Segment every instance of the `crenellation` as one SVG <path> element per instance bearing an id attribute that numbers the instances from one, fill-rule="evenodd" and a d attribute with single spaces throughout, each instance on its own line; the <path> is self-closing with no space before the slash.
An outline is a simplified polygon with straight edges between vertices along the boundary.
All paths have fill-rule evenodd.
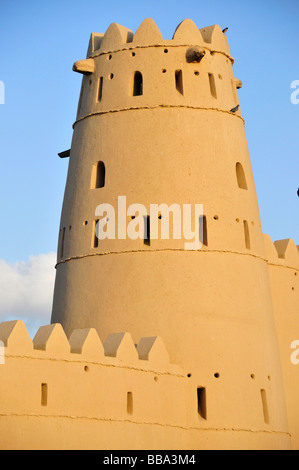
<path id="1" fill-rule="evenodd" d="M 78 329 L 73 331 L 69 339 L 71 353 L 80 354 L 85 358 L 83 359 L 92 361 L 97 362 L 103 361 L 105 353 L 103 345 L 96 330 L 93 328 L 87 328 L 83 329 Z"/>
<path id="2" fill-rule="evenodd" d="M 166 53 L 177 56 L 177 68 L 181 68 L 184 63 L 188 63 L 188 50 L 193 47 L 200 47 L 202 62 L 210 67 L 211 58 L 217 56 L 217 52 L 224 54 L 223 58 L 230 58 L 228 48 L 224 46 L 228 41 L 218 25 L 216 25 L 203 29 L 205 40 L 192 20 L 186 19 L 177 27 L 172 40 L 164 40 L 156 24 L 152 19 L 148 18 L 141 23 L 134 36 L 129 29 L 115 23 L 111 24 L 104 35 L 92 33 L 86 59 L 75 62 L 72 69 L 89 77 L 82 82 L 81 96 L 79 103 L 77 120 L 85 116 L 107 112 L 105 103 L 109 104 L 109 112 L 118 110 L 142 108 L 156 106 L 160 104 L 172 106 L 176 105 L 197 106 L 203 108 L 230 110 L 232 106 L 232 100 L 228 101 L 220 99 L 218 106 L 206 98 L 207 94 L 204 85 L 200 93 L 201 86 L 199 80 L 196 88 L 199 92 L 198 99 L 194 94 L 194 85 L 189 85 L 191 93 L 180 93 L 185 96 L 183 102 L 172 88 L 173 87 L 162 79 L 160 70 L 169 76 L 175 74 L 175 70 L 168 70 L 168 60 L 161 64 L 154 76 L 152 65 L 149 70 L 140 70 L 144 77 L 144 87 L 142 100 L 132 102 L 127 99 L 129 90 L 128 83 L 133 72 L 140 69 L 148 60 L 147 55 L 151 55 L 150 62 L 158 65 L 162 58 L 166 59 Z M 91 81 L 95 82 L 95 78 L 101 82 L 101 95 L 104 99 L 95 99 L 95 92 L 98 97 L 98 87 L 90 87 Z M 181 73 L 187 91 L 188 71 L 185 66 Z M 107 78 L 112 75 L 104 71 L 112 67 L 115 79 L 110 84 Z M 127 56 L 134 57 L 134 68 L 128 69 Z M 205 74 L 208 78 L 210 70 L 202 70 L 202 64 L 197 64 L 201 66 L 200 75 Z M 95 105 L 101 101 L 101 110 Z M 161 94 L 156 91 L 161 87 Z M 226 80 L 228 69 L 224 75 Z M 235 113 L 240 117 L 240 112 Z M 164 82 L 167 88 L 163 87 Z"/>
<path id="3" fill-rule="evenodd" d="M 191 19 L 185 19 L 178 25 L 173 35 L 172 39 L 164 39 L 161 32 L 153 19 L 148 18 L 143 21 L 134 34 L 130 29 L 116 23 L 112 23 L 108 28 L 104 34 L 96 33 L 91 33 L 90 42 L 88 48 L 87 57 L 95 57 L 101 54 L 114 53 L 123 50 L 145 47 L 155 47 L 159 46 L 170 47 L 193 45 L 199 45 L 211 51 L 221 53 L 230 58 L 233 63 L 234 59 L 230 56 L 230 52 L 226 35 L 222 31 L 219 25 L 214 25 L 199 29 Z"/>
<path id="4" fill-rule="evenodd" d="M 277 240 L 273 242 L 270 236 L 266 234 L 264 237 L 266 252 L 266 254 L 269 264 L 271 264 L 283 267 L 290 267 L 299 270 L 299 251 L 293 239 L 289 239 Z"/>
<path id="5" fill-rule="evenodd" d="M 195 24 L 191 19 L 185 19 L 178 25 L 175 31 L 172 39 L 174 43 L 181 44 L 195 44 L 200 46 L 204 46 L 204 40 L 200 31 Z"/>
<path id="6" fill-rule="evenodd" d="M 94 52 L 99 50 L 104 36 L 104 33 L 91 33 L 88 48 L 86 58 L 88 59 Z"/>
<path id="7" fill-rule="evenodd" d="M 29 334 L 24 322 L 20 320 L 16 320 L 12 321 L 8 321 L 0 323 L 0 339 L 4 344 L 5 348 L 12 354 L 28 354 L 32 353 L 33 349 L 33 345 Z"/>
<path id="8" fill-rule="evenodd" d="M 133 34 L 131 30 L 123 26 L 116 23 L 112 23 L 108 28 L 101 42 L 99 52 L 101 53 L 105 53 L 118 50 L 122 48 L 124 44 L 131 43 L 133 39 Z"/>
<path id="9" fill-rule="evenodd" d="M 25 357 L 33 359 L 55 360 L 70 363 L 87 363 L 141 370 L 151 371 L 158 374 L 168 373 L 177 376 L 185 376 L 180 365 L 172 364 L 162 339 L 158 337 L 144 337 L 135 345 L 129 332 L 110 334 L 103 345 L 95 328 L 86 328 L 74 330 L 68 339 L 61 325 L 57 324 L 46 325 L 39 328 L 32 341 L 24 322 L 20 320 L 0 322 L 0 340 L 4 346 L 4 356 L 19 358 Z"/>
<path id="10" fill-rule="evenodd" d="M 41 326 L 38 330 L 33 340 L 33 345 L 36 350 L 46 351 L 48 355 L 60 356 L 62 357 L 70 353 L 70 345 L 61 324 L 57 323 L 55 324 Z"/>
<path id="11" fill-rule="evenodd" d="M 145 337 L 141 338 L 137 346 L 137 350 L 139 357 L 139 359 L 144 360 L 149 360 L 153 363 L 159 365 L 165 365 L 170 363 L 169 355 L 161 337 Z"/>
<path id="12" fill-rule="evenodd" d="M 129 332 L 125 332 L 123 333 L 118 333 L 110 334 L 106 340 L 104 344 L 105 355 L 110 357 L 114 357 L 118 358 L 121 362 L 133 364 L 138 360 L 138 354 L 132 338 Z"/>
<path id="13" fill-rule="evenodd" d="M 275 247 L 277 251 L 279 259 L 283 259 L 286 263 L 299 269 L 299 255 L 297 247 L 293 239 L 286 239 L 282 240 L 278 240 L 274 242 Z"/>
<path id="14" fill-rule="evenodd" d="M 132 47 L 139 46 L 144 46 L 157 45 L 163 43 L 163 37 L 157 25 L 151 18 L 146 18 L 141 24 L 135 33 L 132 40 Z"/>
<path id="15" fill-rule="evenodd" d="M 211 47 L 216 51 L 221 52 L 229 56 L 230 56 L 230 52 L 226 35 L 223 33 L 219 25 L 213 25 L 208 27 L 202 28 L 199 30 L 201 33 L 203 38 L 206 43 L 211 44 Z"/>

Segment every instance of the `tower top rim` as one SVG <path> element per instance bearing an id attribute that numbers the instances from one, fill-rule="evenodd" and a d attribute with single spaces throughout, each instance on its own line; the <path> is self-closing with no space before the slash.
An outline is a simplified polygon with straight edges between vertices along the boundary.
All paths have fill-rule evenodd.
<path id="1" fill-rule="evenodd" d="M 130 29 L 116 23 L 111 23 L 105 33 L 91 33 L 90 40 L 87 54 L 87 58 L 92 58 L 104 54 L 128 49 L 149 47 L 162 46 L 181 46 L 196 45 L 213 51 L 222 53 L 230 57 L 230 52 L 227 38 L 220 26 L 216 24 L 199 29 L 193 21 L 188 18 L 183 20 L 175 29 L 172 39 L 164 39 L 162 34 L 155 21 L 151 18 L 146 18 L 140 25 L 134 34 Z"/>

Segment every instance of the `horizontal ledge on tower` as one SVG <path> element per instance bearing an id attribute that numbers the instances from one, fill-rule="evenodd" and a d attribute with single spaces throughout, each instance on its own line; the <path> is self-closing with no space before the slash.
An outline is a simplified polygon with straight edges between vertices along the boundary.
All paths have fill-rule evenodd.
<path id="1" fill-rule="evenodd" d="M 186 104 L 155 104 L 157 105 L 140 106 L 120 108 L 92 112 L 88 114 L 84 115 L 80 117 L 72 124 L 73 129 L 75 125 L 85 119 L 91 117 L 98 115 L 107 115 L 107 114 L 124 112 L 133 111 L 138 111 L 160 109 L 184 109 L 206 111 L 214 111 L 228 114 L 232 116 L 235 116 L 241 120 L 245 125 L 245 121 L 240 112 L 240 107 L 239 105 L 231 110 L 228 109 L 222 109 L 214 107 L 206 107 L 194 106 Z M 236 110 L 234 112 L 232 110 Z"/>

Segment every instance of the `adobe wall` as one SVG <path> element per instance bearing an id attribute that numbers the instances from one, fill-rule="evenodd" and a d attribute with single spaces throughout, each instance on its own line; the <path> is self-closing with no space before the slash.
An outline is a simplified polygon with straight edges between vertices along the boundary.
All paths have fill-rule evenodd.
<path id="1" fill-rule="evenodd" d="M 226 38 L 217 25 L 199 30 L 190 19 L 182 22 L 170 41 L 164 39 L 153 21 L 148 18 L 134 33 L 113 23 L 104 34 L 92 34 L 87 59 L 74 63 L 74 70 L 84 74 L 70 156 L 69 168 L 61 219 L 52 325 L 41 327 L 32 342 L 21 321 L 0 323 L 0 339 L 5 345 L 5 363 L 0 365 L 0 448 L 111 449 L 290 449 L 290 431 L 295 447 L 299 448 L 296 409 L 297 370 L 290 360 L 290 343 L 299 337 L 296 332 L 298 297 L 298 250 L 292 241 L 271 242 L 262 232 L 258 205 L 243 121 L 238 104 L 237 90 L 242 84 L 234 75 Z M 127 205 L 138 202 L 148 208 L 151 203 L 204 204 L 205 237 L 201 250 L 185 251 L 183 239 L 134 240 L 127 238 L 95 242 L 96 206 L 103 202 L 116 206 L 119 195 L 127 196 Z M 100 162 L 105 166 L 105 180 L 95 182 L 94 167 Z M 195 45 L 202 57 L 198 60 L 188 60 Z"/>
<path id="2" fill-rule="evenodd" d="M 0 449 L 213 449 L 216 441 L 218 448 L 284 449 L 289 447 L 289 435 L 284 432 L 279 433 L 270 425 L 265 425 L 259 393 L 261 385 L 259 379 L 251 381 L 250 388 L 256 390 L 256 402 L 252 403 L 250 427 L 236 431 L 228 416 L 226 426 L 215 428 L 215 415 L 224 404 L 221 400 L 224 377 L 211 377 L 217 384 L 217 393 L 207 386 L 204 393 L 202 386 L 178 366 L 171 363 L 161 338 L 142 338 L 136 347 L 129 334 L 112 334 L 103 345 L 94 329 L 75 331 L 68 342 L 60 324 L 41 327 L 32 342 L 22 321 L 0 323 L 0 338 L 5 345 L 5 363 L 0 365 L 0 423 Z M 241 397 L 245 404 L 249 397 Z M 197 388 L 201 397 L 198 402 Z"/>
<path id="3" fill-rule="evenodd" d="M 84 74 L 70 153 L 69 168 L 61 218 L 52 318 L 51 323 L 61 323 L 68 338 L 74 329 L 95 328 L 103 343 L 108 335 L 116 331 L 130 331 L 135 344 L 143 334 L 161 336 L 173 361 L 181 365 L 199 386 L 206 388 L 209 399 L 209 424 L 213 430 L 233 428 L 237 435 L 253 427 L 261 430 L 260 441 L 261 445 L 266 434 L 260 429 L 272 429 L 273 446 L 282 433 L 288 432 L 278 344 L 258 204 L 243 120 L 238 103 L 237 89 L 241 86 L 233 71 L 233 59 L 230 54 L 225 36 L 218 25 L 200 29 L 190 20 L 182 21 L 171 40 L 164 40 L 155 23 L 147 18 L 134 34 L 120 25 L 112 24 L 103 35 L 93 35 L 87 59 L 75 63 L 73 69 Z M 127 236 L 95 241 L 96 209 L 99 204 L 108 203 L 114 207 L 118 220 L 117 203 L 119 196 L 126 196 L 128 204 L 142 204 L 149 211 L 150 204 L 204 204 L 205 236 L 202 248 L 192 251 L 185 250 L 185 239 L 132 239 Z M 105 167 L 105 182 L 94 186 L 94 168 L 100 161 Z M 198 60 L 188 59 L 194 49 L 203 56 Z M 213 447 L 217 448 L 220 441 L 214 436 Z M 132 214 L 124 214 L 127 224 Z"/>
<path id="4" fill-rule="evenodd" d="M 297 361 L 296 349 L 299 350 L 299 324 L 298 320 L 299 310 L 299 256 L 298 247 L 292 239 L 279 240 L 273 243 L 269 235 L 265 235 L 266 255 L 268 259 L 268 268 L 273 302 L 276 326 L 280 350 L 280 354 L 283 372 L 286 396 L 289 425 L 289 429 L 292 435 L 292 444 L 294 449 L 299 449 L 299 412 L 298 401 L 299 379 L 299 361 Z M 291 344 L 297 341 L 297 344 Z"/>

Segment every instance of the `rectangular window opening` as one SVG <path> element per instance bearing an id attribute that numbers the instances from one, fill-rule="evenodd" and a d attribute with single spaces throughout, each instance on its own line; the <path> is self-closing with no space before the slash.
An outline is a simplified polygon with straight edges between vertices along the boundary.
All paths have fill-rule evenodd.
<path id="1" fill-rule="evenodd" d="M 199 223 L 200 239 L 201 243 L 205 246 L 208 246 L 208 242 L 207 227 L 207 219 L 205 215 L 201 216 L 200 217 Z"/>
<path id="2" fill-rule="evenodd" d="M 215 98 L 217 98 L 216 85 L 214 75 L 209 73 L 209 79 L 210 89 L 211 95 Z"/>
<path id="3" fill-rule="evenodd" d="M 246 220 L 243 221 L 244 227 L 244 233 L 245 241 L 245 245 L 247 249 L 250 249 L 250 239 L 249 228 L 248 221 Z"/>
<path id="4" fill-rule="evenodd" d="M 47 406 L 48 398 L 48 387 L 47 383 L 42 383 L 41 386 L 41 405 L 43 406 Z"/>
<path id="5" fill-rule="evenodd" d="M 143 77 L 141 73 L 142 72 L 137 71 L 134 73 L 133 80 L 133 96 L 138 96 L 143 95 Z"/>
<path id="6" fill-rule="evenodd" d="M 92 248 L 98 248 L 98 239 L 96 231 L 97 225 L 98 220 L 95 220 L 93 224 L 92 242 Z"/>
<path id="7" fill-rule="evenodd" d="M 144 216 L 144 244 L 148 246 L 150 246 L 150 216 Z"/>
<path id="8" fill-rule="evenodd" d="M 269 412 L 267 400 L 266 391 L 263 389 L 260 390 L 261 394 L 262 404 L 264 420 L 265 424 L 269 424 L 270 422 L 269 416 Z"/>
<path id="9" fill-rule="evenodd" d="M 175 80 L 176 88 L 179 93 L 183 95 L 183 79 L 182 70 L 176 70 L 175 73 Z"/>
<path id="10" fill-rule="evenodd" d="M 98 102 L 101 102 L 102 98 L 103 88 L 103 77 L 100 77 L 99 81 L 98 90 Z"/>
<path id="11" fill-rule="evenodd" d="M 133 393 L 131 392 L 127 392 L 127 413 L 129 414 L 133 414 Z"/>
<path id="12" fill-rule="evenodd" d="M 206 420 L 207 418 L 206 398 L 206 388 L 202 387 L 198 387 L 197 390 L 197 410 L 199 417 Z"/>
<path id="13" fill-rule="evenodd" d="M 64 249 L 64 244 L 65 232 L 65 228 L 62 228 L 60 232 L 59 249 L 59 255 L 61 259 L 63 257 Z"/>
<path id="14" fill-rule="evenodd" d="M 98 161 L 93 165 L 91 177 L 91 186 L 90 184 L 91 189 L 95 189 L 104 187 L 105 185 L 105 175 L 106 171 L 105 169 L 105 165 L 102 161 Z"/>

